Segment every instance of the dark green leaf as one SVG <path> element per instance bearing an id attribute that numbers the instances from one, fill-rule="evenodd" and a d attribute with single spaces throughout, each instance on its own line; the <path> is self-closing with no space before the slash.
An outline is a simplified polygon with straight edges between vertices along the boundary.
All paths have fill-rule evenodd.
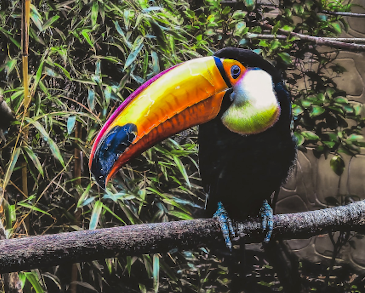
<path id="1" fill-rule="evenodd" d="M 341 25 L 337 22 L 329 24 L 333 27 L 336 32 L 336 33 L 340 34 L 342 31 Z"/>
<path id="2" fill-rule="evenodd" d="M 325 109 L 322 107 L 315 105 L 313 105 L 310 114 L 311 117 L 315 117 L 320 115 L 325 112 Z"/>
<path id="3" fill-rule="evenodd" d="M 238 20 L 243 20 L 247 14 L 247 12 L 245 11 L 240 10 L 236 10 L 233 14 L 232 17 L 233 19 Z"/>
<path id="4" fill-rule="evenodd" d="M 291 64 L 291 58 L 289 54 L 285 52 L 282 52 L 278 53 L 278 54 L 283 61 L 287 64 Z"/>
<path id="5" fill-rule="evenodd" d="M 338 97 L 333 100 L 337 103 L 343 104 L 347 104 L 348 103 L 348 99 L 344 97 Z"/>
<path id="6" fill-rule="evenodd" d="M 301 145 L 303 144 L 305 140 L 303 136 L 304 135 L 299 134 L 301 133 L 294 132 L 294 135 L 296 139 L 297 143 L 297 145 Z"/>
<path id="7" fill-rule="evenodd" d="M 341 156 L 334 156 L 330 161 L 330 165 L 333 171 L 339 176 L 343 173 L 345 166 L 345 164 Z"/>
<path id="8" fill-rule="evenodd" d="M 302 131 L 301 133 L 305 139 L 310 140 L 319 140 L 319 139 L 318 135 L 311 131 Z"/>

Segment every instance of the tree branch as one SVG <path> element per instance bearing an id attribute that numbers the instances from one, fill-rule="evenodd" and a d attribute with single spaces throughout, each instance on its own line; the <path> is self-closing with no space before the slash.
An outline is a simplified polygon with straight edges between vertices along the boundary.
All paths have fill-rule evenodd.
<path id="1" fill-rule="evenodd" d="M 56 265 L 69 262 L 80 262 L 126 255 L 134 255 L 146 253 L 167 252 L 173 248 L 186 249 L 194 249 L 200 246 L 208 246 L 222 239 L 219 225 L 215 219 L 196 219 L 198 220 L 169 222 L 154 224 L 144 224 L 94 230 L 88 230 L 41 236 L 37 236 L 0 241 L 0 273 L 25 270 Z M 274 229 L 272 238 L 284 239 L 303 238 L 332 231 L 344 230 L 365 231 L 365 200 L 344 206 L 310 212 L 291 214 L 280 214 L 274 216 Z M 251 219 L 240 223 L 235 223 L 239 235 L 245 237 L 247 242 L 261 242 L 264 237 L 261 227 L 260 219 Z"/>
<path id="2" fill-rule="evenodd" d="M 357 17 L 365 17 L 365 13 L 361 13 L 345 12 L 339 12 L 324 10 L 320 11 L 317 12 L 319 13 L 334 15 L 340 16 Z M 271 7 L 280 8 L 280 6 L 279 4 L 263 2 L 257 2 L 256 5 L 266 6 L 267 7 Z M 221 1 L 221 4 L 231 5 L 235 5 L 239 4 L 239 1 L 235 0 L 224 0 L 226 1 Z"/>
<path id="3" fill-rule="evenodd" d="M 293 32 L 289 32 L 281 29 L 277 29 L 280 33 L 288 36 L 288 35 L 299 38 L 300 40 L 304 40 L 308 41 L 313 42 L 317 45 L 322 45 L 331 47 L 335 48 L 344 49 L 349 51 L 353 51 L 357 52 L 361 51 L 365 51 L 365 45 L 363 45 L 348 43 L 330 40 L 328 38 L 318 37 L 311 36 Z M 269 24 L 265 23 L 261 23 L 260 25 L 265 28 L 272 30 L 273 26 Z"/>
<path id="4" fill-rule="evenodd" d="M 322 11 L 320 11 L 320 13 L 324 13 L 326 14 L 342 16 L 357 17 L 365 17 L 365 14 L 363 13 L 344 12 L 336 12 L 324 10 Z"/>
<path id="5" fill-rule="evenodd" d="M 263 39 L 277 39 L 284 40 L 288 39 L 288 36 L 286 35 L 281 35 L 265 34 L 247 33 L 246 37 L 248 38 Z M 361 43 L 365 43 L 365 38 L 331 38 L 326 37 L 322 38 L 325 40 L 332 41 L 346 42 Z"/>

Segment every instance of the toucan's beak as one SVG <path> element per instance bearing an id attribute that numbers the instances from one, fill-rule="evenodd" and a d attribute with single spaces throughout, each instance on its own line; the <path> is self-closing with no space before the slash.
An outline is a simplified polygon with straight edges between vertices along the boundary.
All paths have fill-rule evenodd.
<path id="1" fill-rule="evenodd" d="M 112 115 L 103 127 L 96 138 L 90 156 L 89 167 L 99 185 L 104 188 L 110 179 L 128 160 L 144 151 L 160 141 L 172 135 L 192 126 L 204 123 L 216 117 L 220 110 L 222 100 L 225 93 L 246 71 L 245 67 L 238 61 L 229 59 L 220 59 L 216 57 L 205 57 L 191 60 L 166 70 L 145 83 L 127 98 Z"/>

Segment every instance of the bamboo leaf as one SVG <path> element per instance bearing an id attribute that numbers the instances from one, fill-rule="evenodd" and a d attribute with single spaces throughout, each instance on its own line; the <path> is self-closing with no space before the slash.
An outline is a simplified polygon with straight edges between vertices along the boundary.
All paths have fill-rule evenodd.
<path id="1" fill-rule="evenodd" d="M 42 31 L 43 31 L 49 28 L 53 23 L 57 21 L 60 17 L 59 15 L 56 15 L 46 21 L 43 25 L 42 27 Z"/>
<path id="2" fill-rule="evenodd" d="M 134 62 L 142 48 L 143 48 L 143 42 L 144 38 L 142 36 L 138 36 L 133 45 L 131 52 L 128 57 L 125 64 L 124 69 L 124 70 L 127 68 Z"/>
<path id="3" fill-rule="evenodd" d="M 124 224 L 125 225 L 127 225 L 125 221 L 117 215 L 109 208 L 105 205 L 103 205 L 103 208 L 118 220 Z"/>
<path id="4" fill-rule="evenodd" d="M 11 72 L 12 72 L 15 67 L 17 63 L 17 60 L 16 59 L 12 59 L 8 61 L 8 63 L 7 61 L 5 66 L 6 70 L 6 75 L 9 76 Z"/>
<path id="5" fill-rule="evenodd" d="M 101 212 L 103 207 L 103 204 L 100 200 L 96 202 L 93 209 L 90 221 L 89 230 L 95 230 L 97 227 L 99 220 Z"/>
<path id="6" fill-rule="evenodd" d="M 127 31 L 129 30 L 130 22 L 130 12 L 132 12 L 128 9 L 125 9 L 124 12 L 124 19 L 125 27 Z"/>
<path id="7" fill-rule="evenodd" d="M 124 42 L 130 50 L 131 48 L 132 50 L 133 45 L 128 41 L 125 35 L 118 22 L 116 21 L 114 21 L 114 24 L 117 31 L 121 36 Z"/>
<path id="8" fill-rule="evenodd" d="M 189 188 L 191 188 L 191 186 L 190 181 L 186 172 L 186 170 L 180 159 L 176 156 L 173 156 L 174 161 L 176 164 L 179 170 L 183 176 Z"/>
<path id="9" fill-rule="evenodd" d="M 83 29 L 81 33 L 84 38 L 91 47 L 94 48 L 94 45 L 89 35 L 90 30 L 88 29 Z"/>
<path id="10" fill-rule="evenodd" d="M 30 148 L 27 146 L 23 146 L 22 148 L 28 156 L 30 158 L 37 169 L 42 176 L 43 178 L 44 176 L 44 174 L 42 166 L 38 158 L 31 148 Z"/>
<path id="11" fill-rule="evenodd" d="M 11 33 L 5 30 L 4 28 L 0 27 L 0 32 L 1 32 L 9 38 L 12 42 L 12 43 L 18 47 L 18 49 L 21 49 L 21 44 L 12 37 Z"/>
<path id="12" fill-rule="evenodd" d="M 34 271 L 30 272 L 25 272 L 21 273 L 24 274 L 26 278 L 31 284 L 36 293 L 43 293 L 45 292 L 42 287 L 39 281 L 39 279 L 37 273 Z"/>
<path id="13" fill-rule="evenodd" d="M 64 161 L 59 149 L 56 143 L 52 140 L 47 132 L 44 128 L 39 122 L 32 119 L 33 118 L 27 118 L 26 116 L 25 120 L 29 123 L 33 125 L 39 132 L 42 136 L 43 138 L 48 144 L 50 148 L 52 153 L 57 160 L 61 163 L 64 168 L 65 166 Z"/>
<path id="14" fill-rule="evenodd" d="M 152 62 L 152 67 L 153 73 L 154 75 L 159 73 L 160 71 L 159 63 L 159 59 L 157 53 L 154 51 L 151 52 Z"/>
<path id="15" fill-rule="evenodd" d="M 69 116 L 67 120 L 67 131 L 69 135 L 72 133 L 75 126 L 76 120 L 76 116 Z"/>
<path id="16" fill-rule="evenodd" d="M 96 25 L 97 21 L 98 13 L 99 9 L 99 5 L 98 1 L 93 1 L 93 3 L 91 11 L 91 23 L 93 27 Z"/>
<path id="17" fill-rule="evenodd" d="M 77 204 L 77 208 L 81 207 L 82 206 L 87 205 L 84 202 L 86 198 L 89 194 L 89 192 L 91 188 L 91 184 L 90 182 L 79 199 Z"/>
<path id="18" fill-rule="evenodd" d="M 16 165 L 20 153 L 20 149 L 19 147 L 15 149 L 12 155 L 12 159 L 11 162 L 10 162 L 5 175 L 3 185 L 3 189 L 5 189 L 8 184 L 9 181 Z"/>
<path id="19" fill-rule="evenodd" d="M 177 211 L 169 211 L 168 214 L 169 214 L 183 220 L 189 220 L 193 219 L 193 217 L 185 213 Z"/>
<path id="20" fill-rule="evenodd" d="M 12 224 L 15 220 L 16 222 L 16 214 L 15 205 L 11 205 L 4 199 L 3 198 L 3 203 L 5 216 L 6 220 L 6 229 L 10 229 L 12 228 Z"/>
<path id="21" fill-rule="evenodd" d="M 31 210 L 45 214 L 51 217 L 52 217 L 52 215 L 45 211 L 33 205 L 31 205 L 25 202 L 18 202 L 17 205 L 20 206 L 27 208 L 30 210 Z"/>
<path id="22" fill-rule="evenodd" d="M 90 109 L 90 110 L 94 110 L 95 106 L 95 91 L 94 91 L 91 89 L 89 89 L 88 92 L 88 105 Z"/>
<path id="23" fill-rule="evenodd" d="M 160 271 L 159 258 L 158 254 L 154 254 L 153 257 L 153 275 L 154 291 L 157 292 L 158 292 L 159 284 L 159 273 Z"/>
<path id="24" fill-rule="evenodd" d="M 43 31 L 43 23 L 42 18 L 37 9 L 32 3 L 30 6 L 32 13 L 30 15 L 31 18 L 39 30 L 39 31 Z"/>
<path id="25" fill-rule="evenodd" d="M 54 65 L 60 68 L 68 79 L 71 80 L 72 80 L 70 73 L 63 67 L 59 64 L 58 63 L 54 63 Z"/>

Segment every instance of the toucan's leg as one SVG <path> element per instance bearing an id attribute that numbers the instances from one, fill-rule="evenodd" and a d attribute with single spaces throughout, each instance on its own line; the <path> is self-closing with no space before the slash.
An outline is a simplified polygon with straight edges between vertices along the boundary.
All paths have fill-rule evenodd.
<path id="1" fill-rule="evenodd" d="M 264 200 L 263 204 L 260 210 L 260 214 L 262 219 L 262 229 L 267 231 L 264 241 L 266 243 L 268 243 L 270 240 L 272 234 L 273 228 L 273 211 L 267 200 Z"/>
<path id="2" fill-rule="evenodd" d="M 217 219 L 220 225 L 223 235 L 226 245 L 231 252 L 232 250 L 232 244 L 230 236 L 231 233 L 232 237 L 236 237 L 235 235 L 235 231 L 234 231 L 231 219 L 228 216 L 228 214 L 225 209 L 222 203 L 218 201 L 218 208 L 216 212 L 214 213 L 213 218 Z"/>

